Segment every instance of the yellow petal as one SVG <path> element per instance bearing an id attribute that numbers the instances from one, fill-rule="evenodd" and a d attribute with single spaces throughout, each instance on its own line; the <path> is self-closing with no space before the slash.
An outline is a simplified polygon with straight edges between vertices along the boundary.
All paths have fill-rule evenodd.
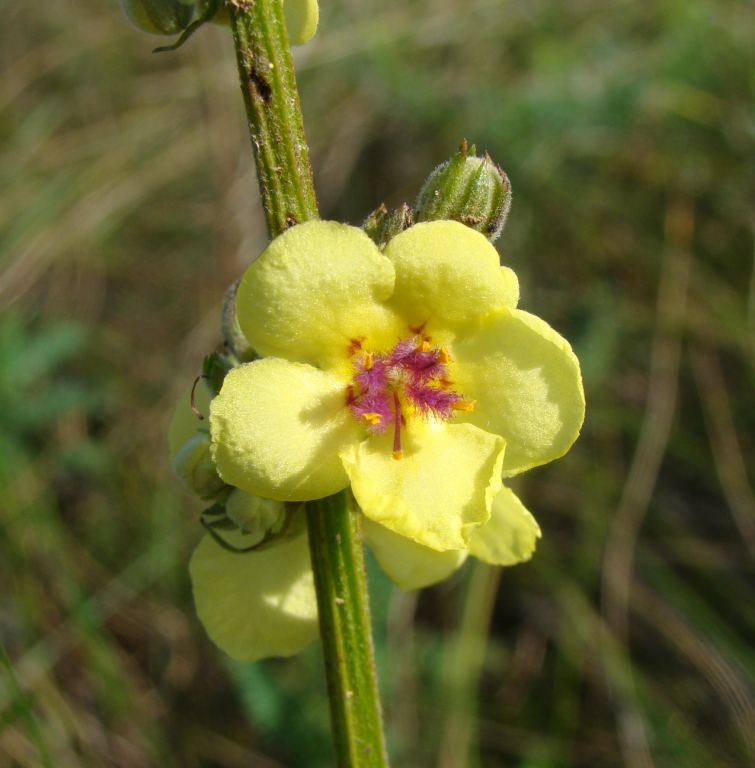
<path id="1" fill-rule="evenodd" d="M 197 613 L 213 641 L 232 658 L 246 662 L 272 656 L 289 656 L 299 652 L 316 640 L 319 634 L 316 602 L 306 534 L 296 539 L 259 552 L 236 554 L 224 550 L 208 535 L 202 540 L 192 556 L 190 567 Z"/>
<path id="2" fill-rule="evenodd" d="M 358 440 L 362 433 L 359 425 L 345 406 L 345 384 L 335 376 L 309 366 L 274 358 L 267 358 L 234 368 L 226 377 L 220 394 L 212 401 L 210 422 L 215 462 L 219 473 L 226 482 L 250 493 L 273 499 L 300 501 L 321 498 L 343 489 L 350 482 L 337 454 L 345 445 Z"/>
<path id="3" fill-rule="evenodd" d="M 366 516 L 399 534 L 438 551 L 465 548 L 473 529 L 488 521 L 492 501 L 501 486 L 500 473 L 505 444 L 501 438 L 467 424 L 424 423 L 416 419 L 410 421 L 402 436 L 403 459 L 396 461 L 392 455 L 392 435 L 375 435 L 362 443 L 349 446 L 340 453 L 352 485 L 354 496 Z"/>
<path id="4" fill-rule="evenodd" d="M 450 370 L 455 390 L 476 401 L 474 412 L 458 414 L 454 420 L 474 424 L 483 429 L 502 436 L 506 441 L 506 453 L 503 465 L 503 476 L 510 476 L 560 457 L 569 449 L 578 436 L 584 418 L 584 397 L 579 362 L 566 341 L 542 320 L 519 310 L 503 310 L 490 316 L 482 327 L 455 343 L 452 350 L 456 359 Z"/>
<path id="5" fill-rule="evenodd" d="M 492 309 L 510 306 L 518 297 L 518 283 L 512 271 L 501 269 L 497 252 L 483 235 L 457 222 L 451 221 L 438 221 L 417 224 L 392 239 L 385 248 L 385 255 L 393 262 L 396 272 L 395 290 L 389 304 L 412 327 L 423 327 L 430 336 L 438 329 L 454 331 L 474 325 Z"/>
<path id="6" fill-rule="evenodd" d="M 469 542 L 469 553 L 481 560 L 492 565 L 510 566 L 530 559 L 535 549 L 537 540 L 541 535 L 540 528 L 534 518 L 510 489 L 503 487 L 493 502 L 490 520 L 471 534 Z"/>
<path id="7" fill-rule="evenodd" d="M 237 294 L 237 313 L 240 326 L 252 346 L 262 354 L 310 364 L 323 368 L 340 367 L 340 371 L 349 371 L 348 356 L 354 340 L 365 341 L 368 349 L 392 348 L 404 326 L 382 305 L 394 288 L 394 268 L 362 230 L 333 222 L 313 221 L 292 228 L 274 240 L 249 268 L 242 279 Z"/>
<path id="8" fill-rule="evenodd" d="M 315 34 L 319 18 L 319 8 L 317 0 L 284 0 L 284 10 L 290 45 L 300 45 L 309 41 Z"/>
<path id="9" fill-rule="evenodd" d="M 467 550 L 449 550 L 441 552 L 422 545 L 411 539 L 400 535 L 365 517 L 363 521 L 363 529 L 364 539 L 370 548 L 382 569 L 398 587 L 406 591 L 417 590 L 446 579 L 462 565 L 467 556 Z"/>
<path id="10" fill-rule="evenodd" d="M 195 390 L 195 405 L 197 409 L 205 418 L 201 421 L 191 407 L 191 391 L 187 392 L 176 405 L 168 430 L 168 439 L 171 463 L 180 449 L 200 431 L 208 432 L 209 428 L 208 420 L 210 401 L 210 394 L 209 389 L 205 384 L 204 380 L 200 380 L 197 384 Z"/>
<path id="11" fill-rule="evenodd" d="M 519 282 L 515 272 L 508 267 L 502 266 L 501 271 L 503 279 L 503 292 L 502 297 L 504 301 L 504 306 L 510 309 L 516 309 L 520 298 L 520 291 Z"/>

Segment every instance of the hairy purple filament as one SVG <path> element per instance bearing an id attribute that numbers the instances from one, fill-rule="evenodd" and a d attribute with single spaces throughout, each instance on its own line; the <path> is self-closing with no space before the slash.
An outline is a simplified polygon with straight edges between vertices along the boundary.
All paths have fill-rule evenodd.
<path id="1" fill-rule="evenodd" d="M 389 424 L 394 424 L 394 458 L 401 458 L 400 429 L 403 416 L 400 397 L 420 417 L 448 420 L 456 410 L 466 410 L 464 398 L 450 389 L 447 364 L 450 358 L 449 350 L 431 347 L 429 341 L 416 335 L 399 341 L 388 353 L 361 351 L 359 358 L 352 361 L 356 371 L 349 392 L 347 403 L 353 415 L 365 424 L 371 434 L 384 432 Z"/>

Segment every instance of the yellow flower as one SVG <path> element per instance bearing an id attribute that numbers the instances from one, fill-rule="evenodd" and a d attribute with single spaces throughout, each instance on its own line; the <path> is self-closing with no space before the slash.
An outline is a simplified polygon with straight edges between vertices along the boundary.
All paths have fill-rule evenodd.
<path id="1" fill-rule="evenodd" d="M 212 401 L 210 421 L 214 459 L 220 476 L 229 484 L 266 498 L 305 501 L 336 493 L 349 485 L 365 516 L 393 531 L 439 551 L 465 549 L 474 531 L 487 522 L 502 479 L 562 456 L 576 439 L 583 419 L 584 401 L 578 362 L 567 342 L 540 319 L 516 309 L 519 285 L 512 270 L 500 266 L 497 252 L 482 235 L 454 221 L 417 224 L 391 240 L 382 253 L 360 229 L 330 222 L 316 221 L 294 227 L 273 241 L 245 273 L 236 296 L 240 328 L 264 358 L 235 368 L 227 375 L 221 393 Z"/>
<path id="2" fill-rule="evenodd" d="M 583 419 L 584 401 L 579 365 L 567 342 L 540 319 L 516 309 L 519 291 L 515 273 L 499 264 L 497 252 L 483 236 L 454 221 L 417 224 L 390 241 L 382 253 L 360 229 L 320 220 L 295 227 L 275 239 L 244 275 L 237 294 L 237 314 L 242 330 L 263 358 L 231 370 L 209 410 L 213 457 L 221 478 L 240 492 L 277 500 L 304 501 L 331 495 L 349 486 L 365 516 L 365 538 L 383 569 L 403 589 L 417 589 L 445 578 L 471 554 L 490 564 L 509 565 L 529 559 L 540 534 L 536 521 L 501 480 L 562 456 L 576 439 Z M 231 554 L 206 537 L 193 556 L 191 570 L 199 615 L 215 642 L 234 658 L 245 660 L 297 652 L 316 637 L 316 613 L 306 541 L 306 536 L 250 556 Z"/>
<path id="3" fill-rule="evenodd" d="M 209 535 L 204 537 L 192 556 L 190 567 L 197 613 L 215 643 L 234 659 L 251 662 L 269 656 L 289 656 L 299 652 L 316 640 L 319 635 L 316 598 L 308 548 L 306 530 L 301 536 L 265 550 L 244 554 L 233 554 L 221 548 Z M 206 432 L 210 401 L 209 391 L 202 383 L 196 387 L 195 407 L 206 419 L 199 420 L 191 405 L 191 396 L 188 392 L 177 405 L 169 427 L 168 438 L 171 462 L 186 445 Z M 234 488 L 225 503 L 230 517 L 239 518 L 245 507 L 271 502 Z M 249 536 L 238 532 L 224 532 L 223 538 L 240 549 L 250 545 Z"/>

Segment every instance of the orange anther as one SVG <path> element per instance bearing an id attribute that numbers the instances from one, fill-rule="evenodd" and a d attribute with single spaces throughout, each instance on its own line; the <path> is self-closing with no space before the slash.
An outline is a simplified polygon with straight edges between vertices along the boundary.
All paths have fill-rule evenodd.
<path id="1" fill-rule="evenodd" d="M 447 347 L 443 347 L 440 351 L 437 358 L 438 362 L 445 364 L 452 362 L 453 358 L 450 351 Z"/>
<path id="2" fill-rule="evenodd" d="M 464 412 L 472 412 L 477 401 L 475 400 L 460 400 L 455 402 L 451 406 L 453 410 Z"/>
<path id="3" fill-rule="evenodd" d="M 399 450 L 400 451 L 393 451 L 392 454 L 393 459 L 398 461 L 403 459 L 403 452 Z"/>
<path id="4" fill-rule="evenodd" d="M 368 413 L 363 413 L 361 417 L 363 421 L 372 426 L 375 426 L 380 424 L 382 420 L 382 415 L 374 412 L 366 412 Z"/>
<path id="5" fill-rule="evenodd" d="M 368 351 L 364 353 L 363 364 L 365 370 L 372 370 L 374 363 L 374 356 L 372 352 Z"/>

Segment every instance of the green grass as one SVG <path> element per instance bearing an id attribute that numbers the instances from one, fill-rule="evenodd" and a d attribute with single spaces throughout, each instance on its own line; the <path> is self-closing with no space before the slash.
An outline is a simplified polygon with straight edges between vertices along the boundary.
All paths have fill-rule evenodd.
<path id="1" fill-rule="evenodd" d="M 521 275 L 522 307 L 544 317 L 573 343 L 583 364 L 589 408 L 583 435 L 565 459 L 521 477 L 515 486 L 543 527 L 544 537 L 533 562 L 499 573 L 477 566 L 420 595 L 402 595 L 371 565 L 378 659 L 395 765 L 496 768 L 740 768 L 755 761 L 754 454 L 755 269 L 754 258 L 755 22 L 745 2 L 659 0 L 655 3 L 458 0 L 366 3 L 322 2 L 322 26 L 313 43 L 296 52 L 306 121 L 323 216 L 358 223 L 380 203 L 411 202 L 426 175 L 466 138 L 506 168 L 514 189 L 512 214 L 499 244 L 503 260 Z M 0 639 L 9 659 L 0 672 L 0 766 L 321 767 L 332 765 L 319 649 L 250 667 L 225 662 L 194 617 L 186 563 L 200 532 L 197 504 L 181 491 L 168 466 L 164 433 L 172 404 L 189 385 L 202 358 L 218 341 L 218 312 L 224 289 L 263 246 L 265 235 L 227 31 L 203 29 L 177 54 L 151 55 L 159 41 L 132 30 L 111 1 L 64 0 L 41 5 L 1 3 L 0 62 Z"/>

